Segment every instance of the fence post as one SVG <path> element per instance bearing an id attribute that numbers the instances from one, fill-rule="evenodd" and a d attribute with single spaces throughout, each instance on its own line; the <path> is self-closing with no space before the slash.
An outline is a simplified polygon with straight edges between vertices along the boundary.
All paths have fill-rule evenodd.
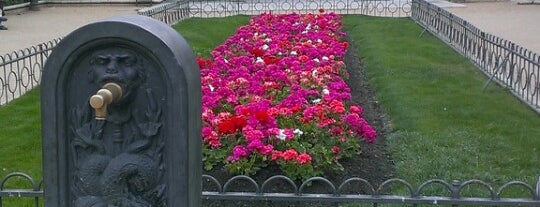
<path id="1" fill-rule="evenodd" d="M 460 197 L 461 186 L 461 182 L 457 180 L 453 180 L 452 182 L 451 191 L 451 197 L 454 199 L 459 199 Z M 459 205 L 453 204 L 452 207 L 456 207 Z"/>
<path id="2" fill-rule="evenodd" d="M 539 175 L 538 180 L 536 186 L 536 198 L 534 199 L 539 200 L 540 200 L 540 177 Z"/>
<path id="3" fill-rule="evenodd" d="M 515 52 L 516 48 L 515 43 L 512 42 L 510 46 L 510 57 L 509 61 L 510 69 L 509 73 L 510 77 L 510 85 L 514 88 L 516 88 L 514 82 L 514 77 L 515 65 L 514 67 L 515 61 Z M 521 76 L 520 81 L 524 79 Z"/>

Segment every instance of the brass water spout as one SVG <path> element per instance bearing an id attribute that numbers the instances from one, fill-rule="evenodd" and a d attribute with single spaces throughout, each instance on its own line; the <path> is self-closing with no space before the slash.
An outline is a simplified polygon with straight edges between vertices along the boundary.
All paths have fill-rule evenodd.
<path id="1" fill-rule="evenodd" d="M 121 86 L 115 83 L 105 83 L 101 89 L 97 91 L 95 95 L 91 96 L 89 102 L 91 106 L 95 111 L 95 118 L 98 120 L 105 120 L 107 115 L 107 106 L 112 103 L 118 102 L 121 98 L 123 94 Z"/>

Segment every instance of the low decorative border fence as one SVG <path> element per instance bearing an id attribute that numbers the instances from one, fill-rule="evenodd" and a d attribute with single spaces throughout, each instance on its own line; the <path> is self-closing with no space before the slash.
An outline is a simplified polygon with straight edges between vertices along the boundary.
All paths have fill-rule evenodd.
<path id="1" fill-rule="evenodd" d="M 40 82 L 42 69 L 45 62 L 52 49 L 56 46 L 60 39 L 56 39 L 51 41 L 28 48 L 10 53 L 0 57 L 0 105 L 6 104 L 24 94 L 28 91 L 39 85 Z"/>
<path id="2" fill-rule="evenodd" d="M 487 33 L 477 28 L 473 25 L 445 10 L 424 0 L 413 0 L 412 14 L 411 18 L 428 31 L 432 33 L 451 47 L 474 63 L 489 79 L 484 86 L 484 90 L 492 79 L 507 88 L 517 97 L 540 114 L 540 55 L 519 46 L 512 42 Z"/>
<path id="3" fill-rule="evenodd" d="M 307 202 L 344 203 L 370 203 L 374 206 L 381 204 L 405 204 L 415 206 L 419 204 L 426 205 L 478 205 L 501 206 L 540 206 L 540 177 L 535 188 L 528 184 L 520 181 L 512 181 L 505 184 L 496 190 L 488 183 L 478 180 L 471 180 L 463 182 L 455 181 L 450 183 L 443 180 L 435 179 L 426 181 L 416 188 L 406 181 L 401 179 L 390 179 L 384 182 L 376 188 L 366 180 L 361 178 L 350 178 L 337 185 L 322 177 L 313 177 L 306 180 L 299 185 L 289 178 L 281 175 L 270 177 L 261 184 L 247 176 L 236 176 L 229 179 L 223 184 L 215 178 L 209 175 L 203 175 L 203 191 L 200 199 L 207 200 L 268 201 Z M 12 173 L 0 180 L 0 207 L 2 207 L 2 197 L 34 198 L 34 206 L 38 207 L 43 196 L 42 182 L 37 183 L 29 175 L 22 173 Z M 462 191 L 469 186 L 478 186 L 491 196 L 488 197 L 463 197 Z M 508 189 L 518 187 L 530 194 L 530 198 L 506 198 L 502 196 Z M 6 189 L 6 184 L 12 179 L 24 179 L 32 189 Z M 438 186 L 446 189 L 450 196 L 441 196 L 425 195 L 424 190 L 431 186 Z M 397 185 L 404 186 L 408 191 L 407 195 L 387 195 L 385 189 Z M 316 183 L 326 186 L 326 193 L 308 193 L 309 186 Z M 247 184 L 247 188 L 252 190 L 239 192 L 234 190 L 230 187 L 241 182 Z M 276 184 L 280 184 L 280 190 L 289 189 L 288 193 L 273 193 L 270 187 Z"/>

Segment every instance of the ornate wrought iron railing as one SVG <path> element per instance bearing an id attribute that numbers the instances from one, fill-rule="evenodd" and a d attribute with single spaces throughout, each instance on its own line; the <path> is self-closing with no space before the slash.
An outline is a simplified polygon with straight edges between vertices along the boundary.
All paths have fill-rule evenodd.
<path id="1" fill-rule="evenodd" d="M 167 2 L 157 5 L 150 7 L 144 8 L 138 11 L 138 14 L 141 15 L 151 17 L 166 23 L 169 25 L 173 25 L 185 19 L 190 18 L 189 13 L 189 3 L 186 1 L 173 1 L 171 2 Z"/>
<path id="2" fill-rule="evenodd" d="M 262 201 L 309 202 L 340 203 L 369 203 L 375 206 L 379 204 L 438 205 L 475 205 L 498 206 L 540 206 L 540 177 L 535 187 L 524 182 L 518 181 L 510 181 L 498 188 L 494 187 L 488 183 L 478 180 L 471 180 L 463 182 L 454 181 L 452 182 L 436 179 L 426 181 L 416 188 L 406 181 L 401 179 L 389 179 L 377 186 L 373 185 L 365 179 L 359 178 L 350 178 L 337 185 L 325 178 L 319 177 L 311 177 L 300 184 L 285 176 L 279 175 L 271 177 L 260 183 L 256 182 L 253 178 L 241 175 L 230 178 L 223 183 L 209 175 L 202 175 L 203 190 L 201 198 L 206 201 Z M 21 173 L 11 173 L 0 180 L 0 207 L 2 207 L 3 198 L 33 198 L 34 206 L 38 207 L 43 196 L 42 182 L 37 182 L 27 174 Z M 464 197 L 463 190 L 471 186 L 478 186 L 486 192 L 489 197 Z M 6 188 L 6 184 L 12 179 L 23 179 L 32 188 L 22 189 Z M 527 198 L 507 198 L 502 195 L 511 189 L 518 188 L 529 194 Z M 427 195 L 426 189 L 433 186 L 438 186 L 447 191 L 448 196 Z M 403 186 L 408 191 L 406 195 L 393 195 L 388 193 L 386 189 L 396 185 Z M 322 193 L 312 193 L 308 188 L 316 183 L 325 186 Z M 243 182 L 244 189 L 238 189 L 235 185 Z M 281 192 L 275 192 L 277 188 Z"/>
<path id="3" fill-rule="evenodd" d="M 333 12 L 341 14 L 358 14 L 374 16 L 403 17 L 411 16 L 411 0 L 246 0 L 242 1 L 238 0 L 203 0 L 201 1 L 189 1 L 190 16 L 195 17 L 219 17 L 237 15 L 257 15 L 263 12 L 282 13 L 289 13 L 293 12 L 300 13 L 305 13 L 312 12 L 317 13 L 321 8 L 329 12 Z"/>
<path id="4" fill-rule="evenodd" d="M 484 89 L 491 80 L 495 81 L 504 87 L 507 87 L 514 95 L 527 104 L 534 110 L 540 113 L 540 55 L 533 52 L 512 42 L 487 33 L 481 30 L 464 20 L 443 9 L 424 0 L 413 0 L 412 14 L 411 18 L 428 31 L 432 33 L 451 47 L 474 63 L 489 79 L 484 86 Z"/>
<path id="5" fill-rule="evenodd" d="M 0 57 L 0 105 L 3 105 L 17 98 L 38 85 L 40 81 L 42 69 L 45 62 L 52 49 L 59 42 L 59 38 L 51 41 L 7 54 Z"/>

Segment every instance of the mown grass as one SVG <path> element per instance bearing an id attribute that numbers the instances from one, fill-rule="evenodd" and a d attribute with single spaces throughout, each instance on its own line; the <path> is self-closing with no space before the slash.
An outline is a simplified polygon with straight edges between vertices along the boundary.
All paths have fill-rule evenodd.
<path id="1" fill-rule="evenodd" d="M 250 17 L 248 16 L 233 16 L 235 17 L 219 18 L 193 18 L 186 21 L 183 21 L 173 26 L 188 42 L 197 56 L 204 57 L 210 57 L 210 53 L 215 47 L 224 42 L 227 38 L 235 33 L 238 27 L 248 24 Z"/>
<path id="2" fill-rule="evenodd" d="M 389 151 L 397 170 L 396 177 L 408 180 L 415 186 L 428 179 L 439 178 L 447 181 L 458 180 L 480 179 L 498 185 L 511 180 L 521 180 L 534 185 L 540 172 L 540 157 L 538 152 L 540 144 L 540 117 L 503 89 L 492 84 L 486 91 L 482 91 L 482 85 L 487 79 L 472 64 L 434 37 L 428 34 L 419 37 L 422 29 L 409 19 L 381 18 L 358 16 L 345 16 L 344 21 L 344 28 L 353 40 L 369 76 L 369 81 L 383 107 L 389 115 L 394 130 L 387 139 Z M 0 178 L 13 171 L 25 172 L 36 178 L 41 178 L 41 146 L 38 89 L 0 109 Z M 174 26 L 187 40 L 198 56 L 209 57 L 211 50 L 235 32 L 235 28 L 248 23 L 249 16 L 207 19 L 192 19 L 184 21 Z"/>
<path id="3" fill-rule="evenodd" d="M 540 116 L 519 101 L 503 88 L 491 84 L 485 92 L 481 89 L 487 78 L 467 60 L 436 38 L 428 34 L 421 36 L 422 28 L 409 19 L 380 18 L 356 16 L 346 16 L 344 20 L 344 28 L 353 40 L 370 79 L 370 83 L 382 105 L 391 118 L 391 122 L 394 130 L 387 140 L 389 150 L 397 171 L 397 177 L 406 179 L 417 186 L 422 182 L 430 179 L 439 178 L 447 181 L 458 180 L 480 179 L 498 186 L 511 180 L 522 180 L 534 186 L 540 174 L 540 138 Z"/>

